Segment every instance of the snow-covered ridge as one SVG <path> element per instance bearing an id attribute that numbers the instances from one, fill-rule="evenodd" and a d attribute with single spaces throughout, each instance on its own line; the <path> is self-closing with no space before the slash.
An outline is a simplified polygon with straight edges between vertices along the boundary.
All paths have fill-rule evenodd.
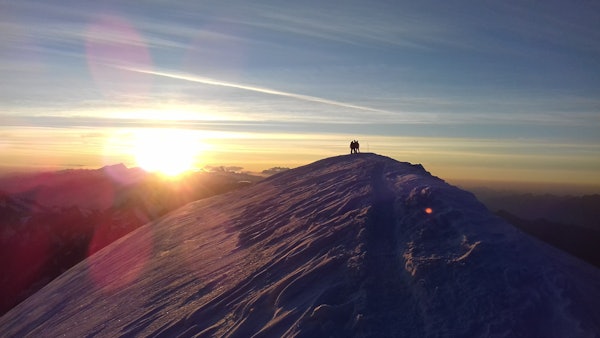
<path id="1" fill-rule="evenodd" d="M 373 336 L 493 336 L 594 337 L 600 333 L 600 271 L 525 235 L 492 215 L 469 193 L 449 185 L 417 166 L 373 154 L 356 154 L 330 158 L 278 174 L 252 187 L 192 203 L 139 229 L 82 262 L 0 318 L 1 336 L 165 336 L 272 337 Z"/>

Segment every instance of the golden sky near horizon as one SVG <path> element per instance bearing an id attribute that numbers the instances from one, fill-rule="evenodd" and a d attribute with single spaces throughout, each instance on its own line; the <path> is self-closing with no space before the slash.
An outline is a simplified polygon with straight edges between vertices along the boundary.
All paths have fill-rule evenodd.
<path id="1" fill-rule="evenodd" d="M 274 167 L 298 167 L 326 157 L 349 154 L 350 135 L 298 133 L 294 134 L 204 131 L 200 130 L 169 128 L 65 128 L 3 128 L 5 137 L 2 147 L 3 166 L 57 169 L 64 168 L 96 168 L 121 162 L 130 168 L 140 166 L 150 170 L 174 170 L 197 170 L 210 166 L 239 166 L 248 171 L 258 172 Z M 402 161 L 421 164 L 434 175 L 449 181 L 458 180 L 505 181 L 591 185 L 598 185 L 600 174 L 596 169 L 600 164 L 600 159 L 583 152 L 580 145 L 551 145 L 554 149 L 546 155 L 540 153 L 540 148 L 548 148 L 548 144 L 524 144 L 518 140 L 500 140 L 421 137 L 397 137 L 365 135 L 355 135 L 361 143 L 361 152 L 373 152 Z M 563 153 L 562 157 L 556 157 L 555 153 Z M 592 147 L 590 153 L 598 151 Z M 147 158 L 153 159 L 149 164 Z"/>

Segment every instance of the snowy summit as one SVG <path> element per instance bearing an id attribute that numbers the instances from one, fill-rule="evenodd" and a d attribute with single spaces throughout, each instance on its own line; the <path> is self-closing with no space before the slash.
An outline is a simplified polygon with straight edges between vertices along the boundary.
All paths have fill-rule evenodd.
<path id="1" fill-rule="evenodd" d="M 600 270 L 526 235 L 491 214 L 474 196 L 430 175 L 424 168 L 373 154 L 362 153 L 329 158 L 275 175 L 251 187 L 188 204 L 155 222 L 149 223 L 81 262 L 0 318 L 0 335 L 6 337 L 39 336 L 106 336 L 325 337 L 516 337 L 591 337 L 600 335 Z"/>

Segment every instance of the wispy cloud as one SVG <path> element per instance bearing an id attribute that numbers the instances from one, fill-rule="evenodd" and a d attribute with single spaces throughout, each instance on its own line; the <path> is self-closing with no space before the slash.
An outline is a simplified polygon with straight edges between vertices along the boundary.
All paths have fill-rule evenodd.
<path id="1" fill-rule="evenodd" d="M 224 81 L 209 78 L 186 74 L 180 74 L 171 72 L 141 69 L 126 67 L 120 67 L 120 68 L 134 72 L 187 81 L 208 85 L 232 88 L 259 93 L 295 99 L 303 101 L 323 104 L 338 107 L 347 108 L 376 113 L 389 117 L 397 115 L 396 113 L 390 111 L 344 102 L 313 96 L 283 91 L 262 87 Z"/>

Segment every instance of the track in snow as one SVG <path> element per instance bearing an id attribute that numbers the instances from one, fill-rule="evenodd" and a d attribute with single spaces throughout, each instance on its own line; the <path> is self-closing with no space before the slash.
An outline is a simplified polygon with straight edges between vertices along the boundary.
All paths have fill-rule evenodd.
<path id="1" fill-rule="evenodd" d="M 395 214 L 395 194 L 389 188 L 385 173 L 384 163 L 378 163 L 370 172 L 373 203 L 369 215 L 367 227 L 368 231 L 366 256 L 367 278 L 364 288 L 366 291 L 367 309 L 366 313 L 371 313 L 371 318 L 365 318 L 365 334 L 376 332 L 383 336 L 392 336 L 398 332 L 398 328 L 408 325 L 415 327 L 423 327 L 417 323 L 421 321 L 415 310 L 415 304 L 412 299 L 403 275 L 406 274 L 402 262 L 401 249 L 398 242 L 398 224 Z"/>

